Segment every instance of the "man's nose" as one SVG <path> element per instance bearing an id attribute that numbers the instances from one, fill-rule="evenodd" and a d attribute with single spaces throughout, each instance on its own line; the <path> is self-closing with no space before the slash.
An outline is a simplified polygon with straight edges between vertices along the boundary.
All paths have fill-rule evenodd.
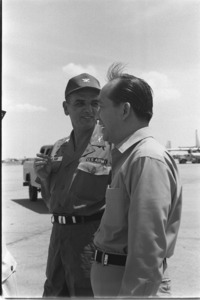
<path id="1" fill-rule="evenodd" d="M 95 110 L 93 106 L 92 105 L 88 105 L 85 107 L 85 111 L 89 112 L 90 113 L 94 113 Z"/>

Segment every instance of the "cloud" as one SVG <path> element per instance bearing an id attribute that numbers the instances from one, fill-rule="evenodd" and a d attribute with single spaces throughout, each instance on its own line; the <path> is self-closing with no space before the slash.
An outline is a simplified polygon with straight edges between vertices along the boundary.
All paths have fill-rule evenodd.
<path id="1" fill-rule="evenodd" d="M 157 101 L 163 101 L 180 100 L 180 98 L 181 94 L 179 90 L 174 87 L 172 83 L 167 76 L 167 75 L 154 71 L 150 71 L 152 72 L 144 73 L 141 76 L 141 77 L 148 82 L 151 87 L 152 87 L 154 95 L 154 99 Z"/>
<path id="2" fill-rule="evenodd" d="M 44 112 L 48 110 L 45 107 L 32 105 L 28 103 L 23 103 L 25 104 L 18 104 L 14 106 L 10 106 L 10 108 L 8 108 L 8 110 L 18 112 L 37 112 L 39 111 Z"/>
<path id="3" fill-rule="evenodd" d="M 88 73 L 94 76 L 97 76 L 97 72 L 94 66 L 90 65 L 84 66 L 72 63 L 70 63 L 68 64 L 62 68 L 64 73 L 66 74 L 69 79 L 71 79 L 70 78 L 82 73 Z"/>

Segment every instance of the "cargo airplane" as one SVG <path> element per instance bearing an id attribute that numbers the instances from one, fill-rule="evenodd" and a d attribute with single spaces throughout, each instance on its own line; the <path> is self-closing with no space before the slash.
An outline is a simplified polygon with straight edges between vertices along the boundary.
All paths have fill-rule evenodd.
<path id="1" fill-rule="evenodd" d="M 168 141 L 166 147 L 168 151 L 176 152 L 176 154 L 173 154 L 174 157 L 178 159 L 180 163 L 187 163 L 185 162 L 190 161 L 193 163 L 200 163 L 200 143 L 197 130 L 195 130 L 195 146 L 181 146 L 176 148 L 172 148 L 171 145 L 171 141 Z M 183 150 L 186 154 L 181 153 Z M 178 153 L 179 151 L 179 155 Z"/>

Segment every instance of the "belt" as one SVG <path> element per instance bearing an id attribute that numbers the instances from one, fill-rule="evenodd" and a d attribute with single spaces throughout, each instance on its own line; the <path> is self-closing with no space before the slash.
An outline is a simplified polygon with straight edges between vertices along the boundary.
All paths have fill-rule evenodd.
<path id="1" fill-rule="evenodd" d="M 103 213 L 101 212 L 88 216 L 70 216 L 56 215 L 52 215 L 51 220 L 52 223 L 56 223 L 64 225 L 82 224 L 92 221 L 99 220 L 101 219 Z"/>
<path id="2" fill-rule="evenodd" d="M 110 265 L 108 264 L 114 265 L 125 266 L 126 262 L 126 255 L 116 254 L 112 254 L 104 252 L 99 250 L 95 250 L 94 261 L 95 261 L 104 265 Z M 166 258 L 165 257 L 163 261 L 163 265 L 166 269 Z"/>
<path id="3" fill-rule="evenodd" d="M 95 252 L 94 261 L 95 261 L 104 265 L 110 265 L 108 264 L 114 265 L 125 266 L 126 262 L 126 255 L 114 254 L 107 253 L 99 250 L 96 250 Z"/>

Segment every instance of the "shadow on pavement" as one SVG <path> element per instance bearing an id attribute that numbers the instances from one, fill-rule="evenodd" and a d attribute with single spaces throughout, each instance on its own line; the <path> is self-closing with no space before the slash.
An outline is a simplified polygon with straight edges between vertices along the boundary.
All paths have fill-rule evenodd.
<path id="1" fill-rule="evenodd" d="M 12 201 L 23 206 L 24 207 L 33 211 L 40 214 L 49 214 L 48 208 L 46 206 L 43 200 L 41 198 L 37 200 L 38 201 L 33 202 L 28 199 L 12 199 Z"/>

